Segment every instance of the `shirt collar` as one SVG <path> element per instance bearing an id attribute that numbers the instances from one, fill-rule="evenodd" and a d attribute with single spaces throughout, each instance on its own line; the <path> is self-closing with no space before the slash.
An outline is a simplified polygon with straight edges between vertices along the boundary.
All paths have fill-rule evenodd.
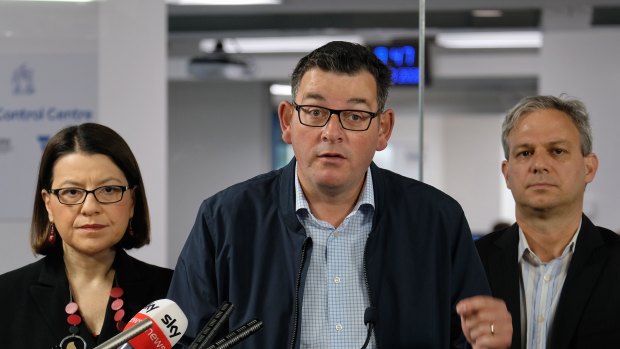
<path id="1" fill-rule="evenodd" d="M 519 228 L 519 232 L 518 255 L 518 262 L 521 263 L 525 257 L 531 262 L 533 257 L 539 264 L 542 264 L 538 258 L 531 250 L 523 232 L 520 226 Z M 568 245 L 567 245 L 559 258 L 561 259 L 570 253 L 573 253 L 576 243 L 577 238 L 579 234 L 581 227 L 582 222 L 581 220 L 579 226 Z"/>
<path id="2" fill-rule="evenodd" d="M 374 190 L 371 171 L 370 170 L 370 166 L 366 172 L 365 181 L 357 202 L 352 212 L 359 210 L 363 206 L 368 206 L 374 210 Z M 302 209 L 310 213 L 310 208 L 306 198 L 304 194 L 297 174 L 298 168 L 296 162 L 295 167 L 295 199 L 296 205 L 295 210 L 299 213 Z"/>

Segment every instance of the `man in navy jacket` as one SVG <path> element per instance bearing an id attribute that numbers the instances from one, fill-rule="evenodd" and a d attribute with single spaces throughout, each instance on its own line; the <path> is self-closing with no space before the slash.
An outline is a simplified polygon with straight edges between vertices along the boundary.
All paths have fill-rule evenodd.
<path id="1" fill-rule="evenodd" d="M 371 162 L 375 152 L 385 149 L 393 128 L 394 111 L 384 108 L 390 79 L 390 70 L 365 47 L 345 42 L 332 42 L 314 51 L 299 62 L 292 75 L 293 101 L 281 102 L 278 109 L 283 140 L 293 146 L 295 157 L 287 166 L 233 186 L 204 201 L 178 261 L 169 293 L 189 318 L 188 337 L 195 337 L 223 301 L 231 301 L 235 307 L 228 324 L 229 331 L 255 317 L 263 321 L 263 329 L 238 346 L 245 348 L 381 348 L 464 348 L 468 340 L 474 347 L 497 348 L 508 347 L 512 333 L 511 319 L 504 302 L 489 297 L 490 291 L 462 209 L 456 201 L 433 187 L 377 167 Z"/>

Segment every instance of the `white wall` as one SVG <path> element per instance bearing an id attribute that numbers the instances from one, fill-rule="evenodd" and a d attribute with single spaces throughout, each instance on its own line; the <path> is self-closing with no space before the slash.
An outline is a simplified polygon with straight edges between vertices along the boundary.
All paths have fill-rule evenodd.
<path id="1" fill-rule="evenodd" d="M 169 84 L 169 193 L 169 211 L 168 242 L 169 264 L 174 267 L 179 253 L 194 222 L 198 208 L 202 200 L 231 185 L 271 169 L 271 126 L 272 110 L 269 102 L 268 85 L 261 83 L 214 81 L 209 82 L 197 81 L 174 81 Z"/>
<path id="2" fill-rule="evenodd" d="M 500 169 L 501 161 L 500 132 L 504 114 L 501 105 L 493 105 L 497 112 L 493 113 L 465 106 L 461 102 L 442 97 L 432 92 L 425 108 L 424 139 L 424 182 L 429 184 L 445 192 L 457 200 L 463 208 L 473 233 L 481 234 L 488 233 L 495 222 L 507 218 L 502 215 L 500 201 L 505 189 Z M 418 138 L 419 123 L 417 106 L 398 101 L 393 105 L 396 109 L 396 125 L 390 144 L 393 160 L 377 163 L 411 178 L 418 178 Z M 491 94 L 482 88 L 477 92 L 469 92 L 469 98 L 483 98 Z M 511 104 L 518 100 L 518 94 L 513 94 Z M 503 93 L 499 92 L 491 98 L 498 99 Z M 507 220 L 514 220 L 514 213 Z M 445 100 L 441 105 L 436 100 Z"/>
<path id="3" fill-rule="evenodd" d="M 31 96 L 15 96 L 12 101 L 0 100 L 0 106 L 14 108 L 30 104 L 38 105 L 42 107 L 84 103 L 85 98 L 92 109 L 97 91 L 96 81 L 89 83 L 96 75 L 92 64 L 83 61 L 96 60 L 97 42 L 97 7 L 92 4 L 37 4 L 25 2 L 0 2 L 0 69 L 2 78 L 0 82 L 1 95 L 6 96 L 11 88 L 11 72 L 15 67 L 15 59 L 28 64 L 33 70 L 33 82 L 36 93 Z M 21 174 L 21 178 L 0 178 L 7 185 L 11 187 L 11 191 L 1 193 L 0 208 L 3 212 L 12 211 L 22 211 L 0 220 L 0 273 L 22 266 L 35 260 L 30 248 L 29 233 L 32 204 L 35 195 L 36 177 L 40 158 L 39 145 L 35 144 L 38 150 L 31 152 L 24 145 L 33 146 L 34 139 L 30 139 L 30 144 L 24 139 L 36 134 L 46 134 L 53 133 L 71 121 L 64 123 L 39 122 L 37 123 L 25 122 L 18 124 L 8 122 L 0 123 L 3 131 L 10 130 L 8 135 L 9 149 L 0 152 L 0 166 L 6 166 Z M 81 67 L 58 72 L 58 67 L 67 65 L 62 63 L 69 56 Z M 79 95 L 71 95 L 67 91 L 77 88 L 83 92 Z M 78 97 L 81 101 L 71 101 Z"/>
<path id="4" fill-rule="evenodd" d="M 150 212 L 151 230 L 151 244 L 129 253 L 144 261 L 166 267 L 169 253 L 167 248 L 168 204 L 167 178 L 168 174 L 167 101 L 166 49 L 167 27 L 167 16 L 164 0 L 107 0 L 100 3 L 99 23 L 98 30 L 99 35 L 98 48 L 99 58 L 98 95 L 100 122 L 113 128 L 127 141 L 138 161 L 143 178 Z"/>
<path id="5" fill-rule="evenodd" d="M 620 146 L 620 118 L 618 104 L 620 97 L 620 29 L 602 29 L 585 31 L 574 30 L 561 32 L 553 31 L 544 34 L 544 46 L 541 53 L 540 93 L 556 95 L 566 93 L 582 100 L 589 109 L 593 131 L 594 152 L 598 154 L 600 165 L 594 182 L 586 189 L 586 201 L 584 210 L 596 224 L 620 232 L 620 218 L 619 214 L 620 190 L 618 183 L 618 173 L 620 169 L 620 157 L 618 153 Z"/>
<path id="6" fill-rule="evenodd" d="M 490 232 L 493 223 L 501 217 L 499 201 L 501 193 L 501 174 L 499 158 L 502 151 L 499 139 L 503 115 L 498 113 L 494 115 L 454 115 L 446 116 L 446 128 L 443 140 L 445 151 L 443 155 L 445 184 L 444 190 L 455 198 L 462 205 L 473 233 L 482 234 Z"/>

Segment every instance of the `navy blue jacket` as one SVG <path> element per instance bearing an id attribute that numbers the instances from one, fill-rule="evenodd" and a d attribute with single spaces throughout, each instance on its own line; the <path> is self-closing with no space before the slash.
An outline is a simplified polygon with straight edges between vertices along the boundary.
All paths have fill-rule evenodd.
<path id="1" fill-rule="evenodd" d="M 226 330 L 231 330 L 254 318 L 262 319 L 264 326 L 262 330 L 237 346 L 241 348 L 299 348 L 300 317 L 305 278 L 309 260 L 312 256 L 312 241 L 307 236 L 295 213 L 295 160 L 282 169 L 270 172 L 230 187 L 205 200 L 200 207 L 197 218 L 178 260 L 168 297 L 178 303 L 189 319 L 188 336 L 194 338 L 223 301 L 231 301 L 235 307 Z M 474 295 L 491 293 L 461 206 L 449 196 L 430 186 L 377 167 L 372 163 L 371 168 L 374 188 L 375 208 L 373 227 L 365 247 L 365 267 L 371 304 L 375 309 L 375 337 L 379 348 L 464 348 L 465 344 L 455 306 L 459 300 Z"/>

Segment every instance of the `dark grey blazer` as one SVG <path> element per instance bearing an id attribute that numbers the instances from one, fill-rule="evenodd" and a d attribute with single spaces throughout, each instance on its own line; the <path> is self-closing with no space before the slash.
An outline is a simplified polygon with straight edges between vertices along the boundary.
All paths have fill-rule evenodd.
<path id="1" fill-rule="evenodd" d="M 3 348 L 15 348 L 50 349 L 69 334 L 69 326 L 66 319 L 67 315 L 64 309 L 69 300 L 69 288 L 61 255 L 49 255 L 33 263 L 0 276 L 0 298 L 3 307 L 0 318 L 0 336 Z M 128 321 L 144 306 L 154 300 L 165 298 L 172 274 L 172 270 L 144 263 L 130 256 L 123 250 L 119 250 L 114 263 L 117 271 L 118 284 L 125 290 L 123 297 L 125 314 L 124 321 Z M 83 322 L 80 326 L 80 334 L 86 341 L 89 349 L 118 334 L 113 317 L 114 313 L 108 304 L 105 321 L 100 335 L 96 340 L 89 332 Z"/>
<path id="2" fill-rule="evenodd" d="M 601 348 L 620 347 L 620 236 L 607 229 L 595 226 L 584 214 L 581 229 L 577 240 L 575 250 L 560 297 L 550 335 L 549 349 L 580 348 Z M 489 234 L 476 241 L 477 248 L 486 271 L 493 295 L 504 300 L 512 316 L 513 326 L 513 335 L 512 348 L 521 349 L 521 333 L 519 279 L 520 271 L 517 263 L 518 239 L 518 225 L 515 224 L 507 229 Z"/>

